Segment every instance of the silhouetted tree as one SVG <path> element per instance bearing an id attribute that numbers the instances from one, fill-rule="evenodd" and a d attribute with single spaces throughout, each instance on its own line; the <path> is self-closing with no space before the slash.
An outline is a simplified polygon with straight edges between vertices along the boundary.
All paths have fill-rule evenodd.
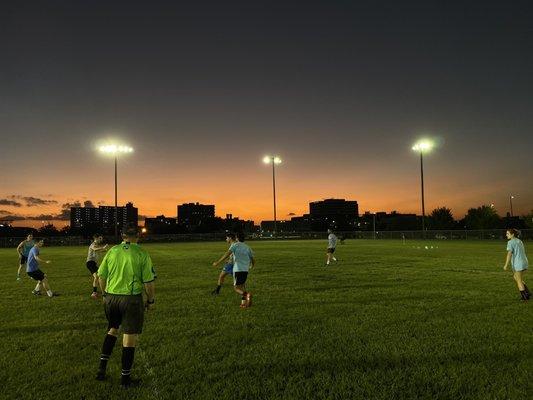
<path id="1" fill-rule="evenodd" d="M 48 224 L 38 229 L 38 234 L 44 236 L 55 236 L 59 234 L 59 232 L 56 227 L 52 224 Z"/>
<path id="2" fill-rule="evenodd" d="M 445 207 L 440 207 L 433 210 L 430 215 L 428 219 L 428 224 L 431 229 L 452 229 L 455 227 L 456 223 L 453 217 L 452 213 L 450 209 Z"/>
<path id="3" fill-rule="evenodd" d="M 477 208 L 473 208 L 469 209 L 464 219 L 464 224 L 467 229 L 495 229 L 500 228 L 501 220 L 494 208 L 487 205 L 483 205 Z"/>

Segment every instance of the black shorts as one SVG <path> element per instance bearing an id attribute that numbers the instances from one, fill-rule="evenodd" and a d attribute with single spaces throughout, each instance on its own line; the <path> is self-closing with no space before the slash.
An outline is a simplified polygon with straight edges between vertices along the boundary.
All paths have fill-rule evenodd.
<path id="1" fill-rule="evenodd" d="M 245 284 L 246 280 L 247 280 L 248 272 L 242 271 L 238 271 L 240 272 L 234 272 L 234 285 L 241 285 Z"/>
<path id="2" fill-rule="evenodd" d="M 27 260 L 27 256 L 21 255 L 20 258 L 20 265 L 22 265 L 26 264 Z"/>
<path id="3" fill-rule="evenodd" d="M 104 299 L 104 309 L 108 322 L 108 329 L 113 328 L 117 329 L 122 328 L 124 334 L 140 334 L 142 330 L 144 318 L 144 309 L 143 298 L 141 294 L 137 295 L 119 295 L 107 294 Z"/>
<path id="4" fill-rule="evenodd" d="M 327 253 L 333 254 L 335 252 L 335 248 L 328 248 L 327 251 Z"/>
<path id="5" fill-rule="evenodd" d="M 36 270 L 31 272 L 27 272 L 28 276 L 29 276 L 33 279 L 38 281 L 42 281 L 45 277 L 45 276 L 44 272 L 39 269 Z"/>
<path id="6" fill-rule="evenodd" d="M 98 269 L 96 262 L 92 260 L 86 262 L 86 265 L 91 274 L 97 273 Z"/>

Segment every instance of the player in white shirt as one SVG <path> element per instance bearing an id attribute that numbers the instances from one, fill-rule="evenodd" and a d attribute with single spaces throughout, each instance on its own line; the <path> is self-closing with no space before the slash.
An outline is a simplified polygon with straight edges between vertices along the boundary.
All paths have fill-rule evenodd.
<path id="1" fill-rule="evenodd" d="M 331 260 L 336 261 L 337 261 L 333 254 L 335 251 L 337 243 L 337 238 L 336 236 L 331 229 L 328 229 L 328 244 L 327 251 L 326 255 L 327 255 L 326 265 L 330 265 Z"/>

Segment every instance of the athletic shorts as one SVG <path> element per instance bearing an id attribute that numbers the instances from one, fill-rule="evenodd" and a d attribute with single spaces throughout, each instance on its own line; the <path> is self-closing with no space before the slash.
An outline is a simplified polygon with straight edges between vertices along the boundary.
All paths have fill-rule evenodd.
<path id="1" fill-rule="evenodd" d="M 45 277 L 45 276 L 44 272 L 39 269 L 36 270 L 31 272 L 27 272 L 28 276 L 37 281 L 42 281 Z"/>
<path id="2" fill-rule="evenodd" d="M 244 271 L 240 271 L 238 272 L 234 272 L 234 285 L 241 285 L 245 284 L 246 280 L 247 280 L 248 272 Z"/>
<path id="3" fill-rule="evenodd" d="M 128 334 L 140 334 L 142 330 L 144 318 L 144 309 L 143 298 L 141 294 L 137 295 L 119 295 L 107 294 L 104 298 L 104 309 L 108 322 L 108 329 L 113 328 L 117 329 L 122 328 L 123 333 Z"/>
<path id="4" fill-rule="evenodd" d="M 233 274 L 233 264 L 231 263 L 227 263 L 221 271 L 227 274 Z"/>
<path id="5" fill-rule="evenodd" d="M 26 264 L 27 260 L 27 256 L 21 255 L 20 258 L 20 265 Z"/>
<path id="6" fill-rule="evenodd" d="M 333 254 L 335 252 L 335 248 L 328 248 L 327 251 L 327 253 Z"/>
<path id="7" fill-rule="evenodd" d="M 86 265 L 91 274 L 97 273 L 98 269 L 96 262 L 94 260 L 90 260 L 86 262 Z"/>

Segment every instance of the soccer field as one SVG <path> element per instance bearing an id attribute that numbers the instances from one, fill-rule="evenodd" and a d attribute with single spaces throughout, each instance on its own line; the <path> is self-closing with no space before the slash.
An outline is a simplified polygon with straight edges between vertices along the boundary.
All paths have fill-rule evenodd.
<path id="1" fill-rule="evenodd" d="M 218 297 L 211 296 L 220 269 L 210 266 L 227 248 L 226 242 L 146 245 L 156 267 L 156 308 L 146 316 L 132 375 L 143 379 L 142 387 L 129 390 L 127 396 L 119 385 L 121 347 L 117 344 L 108 367 L 109 381 L 100 383 L 94 379 L 107 324 L 100 301 L 90 300 L 91 280 L 85 265 L 86 247 L 42 248 L 41 256 L 54 262 L 43 267 L 54 290 L 62 295 L 54 299 L 30 294 L 35 283 L 25 276 L 21 283 L 15 281 L 17 259 L 15 249 L 0 249 L 0 263 L 4 278 L 0 283 L 2 297 L 0 363 L 1 399 L 16 399 L 276 399 L 533 399 L 533 305 L 521 303 L 510 272 L 504 272 L 505 242 L 413 242 L 348 240 L 337 248 L 338 263 L 324 267 L 325 241 L 250 242 L 258 261 L 248 280 L 248 288 L 254 295 L 254 305 L 249 309 L 239 309 L 240 298 L 233 292 L 229 278 Z M 425 243 L 439 248 L 424 250 Z"/>

